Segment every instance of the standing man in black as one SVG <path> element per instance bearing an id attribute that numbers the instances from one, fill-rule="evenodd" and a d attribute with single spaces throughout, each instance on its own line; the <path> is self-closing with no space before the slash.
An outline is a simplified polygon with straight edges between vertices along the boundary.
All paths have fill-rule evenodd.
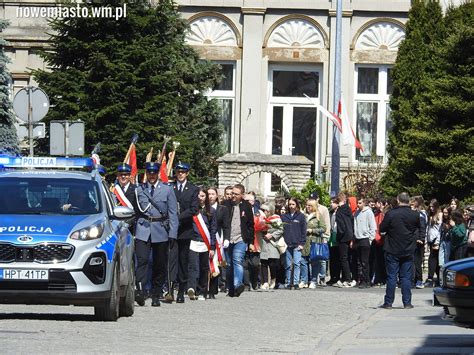
<path id="1" fill-rule="evenodd" d="M 184 292 L 186 291 L 188 278 L 189 252 L 190 242 L 193 235 L 193 216 L 197 214 L 199 210 L 199 198 L 198 200 L 199 188 L 187 180 L 190 168 L 188 164 L 179 162 L 175 167 L 176 180 L 173 187 L 178 204 L 179 226 L 177 244 L 169 253 L 173 256 L 170 260 L 170 276 L 171 280 L 179 283 L 178 293 L 176 303 L 184 303 Z M 173 297 L 173 286 L 169 291 Z M 189 297 L 194 298 L 193 294 Z"/>
<path id="2" fill-rule="evenodd" d="M 135 225 L 139 212 L 136 199 L 135 194 L 136 185 L 131 182 L 131 173 L 132 169 L 130 165 L 124 163 L 117 167 L 116 181 L 112 190 L 114 195 L 116 204 L 120 206 L 129 207 L 135 211 L 135 216 L 126 222 L 130 225 L 129 228 L 130 232 L 135 236 Z"/>
<path id="3" fill-rule="evenodd" d="M 412 275 L 414 254 L 417 244 L 417 240 L 419 236 L 420 224 L 420 216 L 418 211 L 413 211 L 409 205 L 409 197 L 407 193 L 403 192 L 397 196 L 398 206 L 392 209 L 385 215 L 384 219 L 380 225 L 380 231 L 384 236 L 384 246 L 387 275 L 387 282 L 384 303 L 381 308 L 391 309 L 394 301 L 396 284 L 398 274 L 401 283 L 402 301 L 405 308 L 413 308 L 411 301 L 411 281 Z"/>
<path id="4" fill-rule="evenodd" d="M 230 215 L 230 242 L 226 252 L 226 259 L 228 263 L 227 272 L 227 279 L 229 291 L 229 296 L 234 297 L 239 297 L 244 290 L 244 285 L 243 281 L 244 273 L 244 258 L 247 250 L 253 248 L 254 232 L 254 221 L 252 207 L 248 202 L 243 199 L 245 188 L 242 184 L 238 184 L 233 187 L 233 197 L 232 201 L 226 200 L 223 205 L 228 208 Z"/>
<path id="5" fill-rule="evenodd" d="M 335 218 L 337 229 L 336 239 L 338 243 L 342 273 L 342 279 L 335 284 L 338 287 L 351 287 L 355 286 L 355 282 L 352 282 L 351 277 L 351 273 L 349 261 L 349 252 L 354 236 L 354 219 L 352 213 L 348 204 L 346 195 L 342 192 L 338 194 L 339 206 L 337 209 Z"/>

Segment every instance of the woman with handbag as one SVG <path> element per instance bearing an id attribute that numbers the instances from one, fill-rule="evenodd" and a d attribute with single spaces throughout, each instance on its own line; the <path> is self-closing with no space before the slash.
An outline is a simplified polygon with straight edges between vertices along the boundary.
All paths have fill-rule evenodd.
<path id="1" fill-rule="evenodd" d="M 326 265 L 329 258 L 322 255 L 318 255 L 318 252 L 313 250 L 311 254 L 311 248 L 314 249 L 319 245 L 316 244 L 325 244 L 321 247 L 327 248 L 327 254 L 329 254 L 329 248 L 327 244 L 329 237 L 329 221 L 324 222 L 323 219 L 323 215 L 320 210 L 317 200 L 311 199 L 307 201 L 307 209 L 310 213 L 307 217 L 307 241 L 304 248 L 308 247 L 307 251 L 310 256 L 311 274 L 311 283 L 308 288 L 315 289 L 317 285 L 325 286 Z M 329 212 L 327 218 L 329 220 Z M 318 280 L 318 275 L 319 277 L 319 283 Z"/>
<path id="2" fill-rule="evenodd" d="M 300 211 L 300 202 L 295 198 L 289 198 L 287 212 L 282 217 L 284 235 L 284 239 L 288 247 L 285 254 L 286 288 L 298 290 L 299 288 L 301 253 L 306 241 L 306 218 Z"/>
<path id="3" fill-rule="evenodd" d="M 262 239 L 260 257 L 262 290 L 274 289 L 276 284 L 276 280 L 280 259 L 280 252 L 278 248 L 278 243 L 281 243 L 283 234 L 283 225 L 280 216 L 275 213 L 275 206 L 271 203 L 265 203 L 259 208 L 265 215 L 265 222 L 268 228 Z M 269 281 L 269 272 L 270 274 L 270 284 Z"/>

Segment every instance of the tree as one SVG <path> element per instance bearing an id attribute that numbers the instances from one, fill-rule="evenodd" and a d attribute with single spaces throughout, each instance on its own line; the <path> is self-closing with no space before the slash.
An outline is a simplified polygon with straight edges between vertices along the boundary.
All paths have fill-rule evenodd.
<path id="1" fill-rule="evenodd" d="M 4 51 L 6 41 L 0 38 L 0 154 L 11 155 L 18 155 L 19 151 L 18 140 L 16 130 L 14 126 L 14 117 L 12 111 L 12 104 L 10 98 L 9 86 L 11 81 L 11 77 L 9 72 L 7 69 L 7 64 L 9 61 Z M 0 19 L 0 33 L 8 26 L 8 22 Z"/>
<path id="2" fill-rule="evenodd" d="M 457 84 L 465 85 L 472 82 L 472 47 L 462 54 L 468 54 L 467 58 L 462 58 L 461 52 L 454 50 L 451 56 L 444 54 L 450 46 L 456 25 L 450 24 L 449 15 L 444 19 L 438 1 L 426 1 L 418 0 L 413 2 L 407 24 L 406 37 L 400 46 L 396 63 L 393 70 L 393 92 L 390 103 L 392 111 L 393 129 L 390 133 L 388 149 L 389 157 L 388 166 L 381 183 L 387 194 L 394 195 L 403 190 L 416 194 L 423 194 L 427 197 L 436 197 L 444 201 L 454 195 L 460 199 L 472 193 L 472 188 L 468 167 L 471 163 L 464 160 L 472 147 L 471 138 L 462 133 L 465 128 L 472 127 L 472 87 L 454 95 L 457 99 L 456 104 L 447 101 L 454 92 Z M 464 78 L 455 73 L 449 74 L 452 64 L 463 61 L 470 63 L 470 77 Z M 453 142 L 460 136 L 466 138 L 463 143 Z M 465 4 L 462 8 L 472 8 L 472 4 Z M 461 106 L 465 115 L 458 116 Z M 464 66 L 462 71 L 467 74 L 469 68 Z M 446 86 L 446 80 L 450 81 L 450 87 Z M 450 139 L 452 144 L 446 144 Z"/>
<path id="3" fill-rule="evenodd" d="M 154 7 L 146 0 L 127 1 L 127 17 L 117 21 L 112 18 L 76 18 L 56 19 L 50 24 L 55 33 L 51 38 L 53 50 L 42 54 L 51 71 L 36 70 L 34 75 L 55 106 L 47 116 L 46 121 L 60 119 L 75 120 L 79 119 L 85 122 L 87 150 L 99 141 L 103 144 L 101 157 L 105 166 L 113 168 L 124 159 L 131 136 L 138 132 L 138 159 L 141 166 L 150 147 L 154 146 L 156 151 L 160 149 L 165 134 L 181 143 L 176 159 L 191 162 L 195 178 L 201 180 L 217 174 L 216 158 L 222 153 L 220 123 L 216 106 L 204 96 L 204 92 L 215 85 L 220 78 L 218 67 L 208 62 L 200 60 L 196 52 L 185 43 L 186 22 L 181 19 L 173 0 L 161 0 Z M 88 7 L 105 6 L 117 7 L 123 5 L 121 0 L 103 0 L 99 5 L 94 3 L 83 5 Z M 38 145 L 47 152 L 47 139 Z"/>

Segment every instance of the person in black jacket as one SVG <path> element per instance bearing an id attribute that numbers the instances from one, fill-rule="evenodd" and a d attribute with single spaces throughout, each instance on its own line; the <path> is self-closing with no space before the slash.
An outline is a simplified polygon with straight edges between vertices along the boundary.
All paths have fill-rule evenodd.
<path id="1" fill-rule="evenodd" d="M 307 225 L 305 216 L 300 211 L 300 206 L 299 201 L 295 198 L 290 198 L 288 201 L 288 212 L 282 215 L 281 218 L 283 225 L 283 236 L 288 247 L 285 253 L 286 260 L 285 264 L 286 278 L 286 288 L 297 290 L 299 289 L 300 275 L 300 264 L 302 255 L 302 251 L 306 242 Z M 293 265 L 293 279 L 291 278 L 292 270 Z"/>
<path id="2" fill-rule="evenodd" d="M 244 290 L 243 278 L 244 272 L 243 262 L 247 248 L 253 249 L 254 229 L 254 221 L 252 207 L 247 201 L 243 200 L 245 189 L 244 185 L 238 184 L 233 187 L 233 197 L 232 201 L 225 201 L 224 204 L 228 209 L 230 213 L 230 236 L 229 245 L 226 251 L 226 259 L 228 263 L 227 272 L 227 276 L 229 291 L 229 296 L 234 297 L 239 297 Z"/>
<path id="3" fill-rule="evenodd" d="M 193 216 L 199 212 L 199 202 L 198 198 L 199 188 L 187 180 L 190 168 L 188 164 L 179 162 L 175 167 L 176 180 L 173 186 L 178 203 L 179 223 L 177 245 L 173 245 L 170 251 L 171 256 L 170 261 L 170 279 L 174 282 L 178 282 L 179 286 L 178 290 L 177 303 L 184 303 L 184 293 L 187 289 L 188 274 L 189 266 L 189 252 L 190 242 L 193 236 Z M 173 300 L 173 286 L 170 291 Z M 194 294 L 191 294 L 192 298 L 194 298 Z"/>
<path id="4" fill-rule="evenodd" d="M 210 261 L 214 256 L 216 245 L 216 234 L 217 230 L 216 211 L 210 205 L 208 195 L 206 189 L 200 188 L 198 195 L 200 205 L 200 209 L 198 213 L 199 218 L 194 218 L 194 232 L 190 243 L 189 260 L 188 294 L 191 299 L 196 299 L 203 300 L 207 298 L 209 284 Z M 197 299 L 194 295 L 198 295 Z M 208 233 L 206 233 L 206 228 Z"/>
<path id="5" fill-rule="evenodd" d="M 342 280 L 338 281 L 335 285 L 339 287 L 353 287 L 356 283 L 351 280 L 351 274 L 349 262 L 349 249 L 354 238 L 354 219 L 345 194 L 340 192 L 338 196 L 339 202 L 339 206 L 336 212 L 336 219 L 335 217 L 337 231 L 336 238 L 338 243 L 342 273 Z"/>
<path id="6" fill-rule="evenodd" d="M 116 181 L 113 188 L 113 192 L 117 205 L 132 208 L 135 212 L 135 216 L 126 222 L 130 225 L 129 229 L 134 236 L 135 232 L 135 224 L 138 214 L 140 213 L 138 208 L 136 199 L 135 194 L 136 185 L 130 181 L 132 167 L 128 164 L 123 163 L 117 167 Z"/>
<path id="7" fill-rule="evenodd" d="M 420 228 L 420 216 L 418 211 L 413 211 L 409 205 L 409 197 L 406 192 L 402 192 L 397 196 L 398 206 L 389 211 L 380 225 L 380 231 L 384 237 L 384 250 L 386 254 L 387 283 L 384 304 L 380 307 L 388 309 L 392 308 L 395 297 L 395 292 L 397 277 L 399 275 L 401 285 L 402 301 L 405 308 L 413 308 L 411 301 L 411 283 L 414 254 L 419 236 Z"/>
<path id="8" fill-rule="evenodd" d="M 216 210 L 217 228 L 217 234 L 216 238 L 220 238 L 220 240 L 223 245 L 228 247 L 230 238 L 230 219 L 228 207 L 218 204 L 218 191 L 216 187 L 210 187 L 207 191 L 211 207 Z M 221 289 L 225 291 L 226 287 L 225 285 L 226 281 L 226 272 L 224 268 L 220 266 L 220 272 L 219 277 L 214 277 L 211 278 L 209 288 L 209 298 L 213 299 L 215 295 L 218 294 L 219 284 L 219 278 L 222 284 L 222 288 Z"/>

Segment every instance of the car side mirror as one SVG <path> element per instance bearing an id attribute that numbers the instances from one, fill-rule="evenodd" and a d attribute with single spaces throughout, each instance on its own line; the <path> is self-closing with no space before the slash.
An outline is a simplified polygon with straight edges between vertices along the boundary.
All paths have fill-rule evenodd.
<path id="1" fill-rule="evenodd" d="M 126 219 L 131 218 L 135 215 L 134 210 L 128 207 L 122 206 L 116 206 L 115 208 L 114 206 L 113 213 L 114 217 L 118 219 Z"/>

